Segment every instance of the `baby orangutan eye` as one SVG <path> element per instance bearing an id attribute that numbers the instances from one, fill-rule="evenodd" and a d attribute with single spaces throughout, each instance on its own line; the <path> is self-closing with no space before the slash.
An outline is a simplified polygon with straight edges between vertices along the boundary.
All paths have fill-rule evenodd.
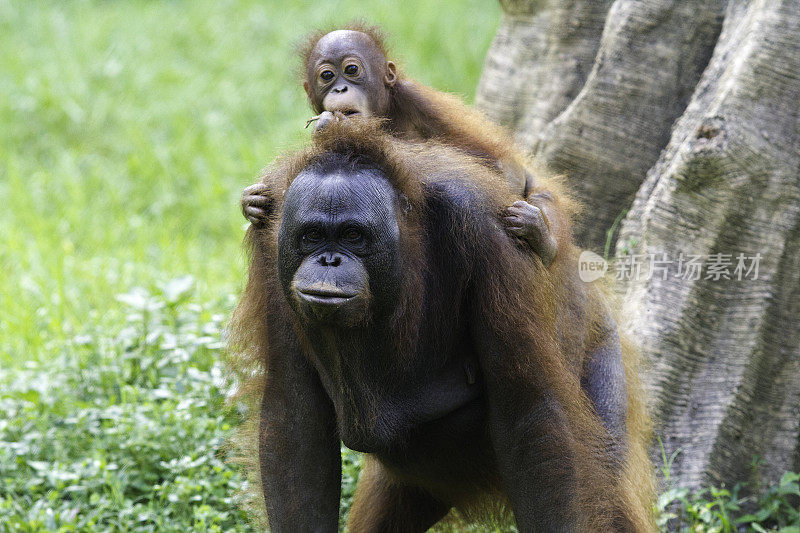
<path id="1" fill-rule="evenodd" d="M 350 64 L 345 67 L 344 71 L 346 75 L 351 76 L 355 76 L 358 74 L 359 70 L 358 66 L 354 64 Z"/>
<path id="2" fill-rule="evenodd" d="M 329 70 L 325 70 L 320 73 L 320 78 L 324 81 L 329 81 L 333 79 L 334 75 L 333 71 Z"/>

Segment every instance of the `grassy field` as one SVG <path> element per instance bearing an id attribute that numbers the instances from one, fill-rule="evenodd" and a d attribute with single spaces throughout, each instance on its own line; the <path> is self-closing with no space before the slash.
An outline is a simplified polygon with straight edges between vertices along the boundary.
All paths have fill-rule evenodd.
<path id="1" fill-rule="evenodd" d="M 53 348 L 94 327 L 118 324 L 124 313 L 114 296 L 136 286 L 150 287 L 172 277 L 190 274 L 197 280 L 197 298 L 205 301 L 236 293 L 243 279 L 240 246 L 244 221 L 237 208 L 240 191 L 279 152 L 297 145 L 310 134 L 301 127 L 310 113 L 298 77 L 292 44 L 310 29 L 362 17 L 390 29 L 393 47 L 410 74 L 433 86 L 472 98 L 486 49 L 499 22 L 499 8 L 491 2 L 404 2 L 401 15 L 392 2 L 311 2 L 185 1 L 91 1 L 49 2 L 0 0 L 0 293 L 3 316 L 0 326 L 0 363 L 19 367 L 23 361 L 51 360 Z"/>
<path id="2" fill-rule="evenodd" d="M 245 223 L 239 211 L 240 190 L 278 153 L 298 145 L 311 135 L 302 127 L 310 114 L 298 78 L 292 44 L 312 28 L 344 23 L 360 16 L 389 30 L 391 46 L 407 73 L 427 84 L 472 99 L 487 48 L 499 22 L 499 6 L 486 0 L 333 2 L 111 0 L 54 2 L 0 0 L 0 531 L 252 531 L 236 497 L 247 486 L 242 473 L 224 460 L 223 446 L 241 415 L 224 401 L 230 387 L 224 375 L 222 331 L 244 280 L 242 245 Z M 737 523 L 800 533 L 800 512 L 786 500 L 798 492 L 799 475 L 787 474 L 782 482 L 764 493 L 759 514 L 741 517 L 746 500 L 735 489 L 713 488 L 696 495 L 673 487 L 659 499 L 660 527 L 690 531 L 733 531 Z M 344 451 L 342 517 L 347 511 L 358 472 L 357 456 Z"/>

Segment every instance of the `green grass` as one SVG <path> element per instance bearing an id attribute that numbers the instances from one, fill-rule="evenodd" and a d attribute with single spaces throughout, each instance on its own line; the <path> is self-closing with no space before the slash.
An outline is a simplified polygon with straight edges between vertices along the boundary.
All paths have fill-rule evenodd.
<path id="1" fill-rule="evenodd" d="M 49 359 L 53 342 L 63 343 L 92 324 L 118 324 L 122 313 L 113 296 L 137 285 L 151 286 L 163 279 L 191 273 L 197 280 L 201 300 L 236 292 L 242 283 L 240 191 L 278 153 L 298 144 L 310 134 L 301 127 L 310 114 L 298 78 L 292 44 L 310 29 L 362 17 L 385 26 L 393 36 L 391 43 L 410 74 L 439 88 L 472 97 L 486 49 L 499 22 L 499 8 L 491 2 L 404 2 L 401 14 L 395 2 L 101 1 L 44 2 L 0 0 L 0 299 L 0 364 L 19 366 L 21 361 Z"/>

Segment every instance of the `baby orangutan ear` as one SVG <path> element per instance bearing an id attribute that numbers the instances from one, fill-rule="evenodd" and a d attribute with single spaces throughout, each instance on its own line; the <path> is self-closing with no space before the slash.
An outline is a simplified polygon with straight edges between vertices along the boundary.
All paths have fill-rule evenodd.
<path id="1" fill-rule="evenodd" d="M 387 86 L 392 87 L 395 83 L 397 79 L 396 68 L 395 64 L 391 61 L 387 61 L 386 68 L 386 73 L 384 78 L 384 82 Z"/>

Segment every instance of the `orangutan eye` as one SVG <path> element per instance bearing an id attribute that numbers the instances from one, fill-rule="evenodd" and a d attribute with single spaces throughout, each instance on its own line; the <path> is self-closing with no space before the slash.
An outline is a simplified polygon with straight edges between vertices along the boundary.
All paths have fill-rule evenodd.
<path id="1" fill-rule="evenodd" d="M 334 78 L 334 74 L 333 71 L 329 70 L 325 70 L 320 73 L 320 78 L 325 81 L 329 81 Z"/>
<path id="2" fill-rule="evenodd" d="M 350 64 L 345 67 L 344 71 L 346 75 L 351 76 L 355 76 L 358 74 L 359 70 L 358 66 L 354 64 Z"/>
<path id="3" fill-rule="evenodd" d="M 349 228 L 351 229 L 346 230 L 343 236 L 345 240 L 352 243 L 357 243 L 362 241 L 363 235 L 358 229 L 354 228 Z"/>
<path id="4" fill-rule="evenodd" d="M 303 234 L 301 238 L 304 244 L 316 244 L 322 241 L 322 234 L 318 230 L 312 229 L 307 231 Z"/>

